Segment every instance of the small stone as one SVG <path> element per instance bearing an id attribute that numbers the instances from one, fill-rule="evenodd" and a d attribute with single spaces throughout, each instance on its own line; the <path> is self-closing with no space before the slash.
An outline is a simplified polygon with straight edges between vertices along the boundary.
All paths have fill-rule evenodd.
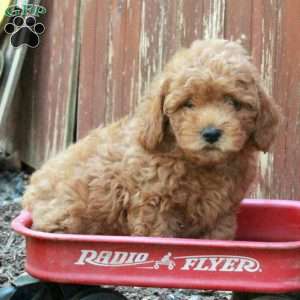
<path id="1" fill-rule="evenodd" d="M 190 296 L 189 300 L 200 300 L 203 298 L 199 295 L 194 295 Z"/>
<path id="2" fill-rule="evenodd" d="M 164 297 L 166 298 L 163 299 L 168 300 L 177 300 L 181 299 L 179 298 L 173 294 L 170 294 Z"/>

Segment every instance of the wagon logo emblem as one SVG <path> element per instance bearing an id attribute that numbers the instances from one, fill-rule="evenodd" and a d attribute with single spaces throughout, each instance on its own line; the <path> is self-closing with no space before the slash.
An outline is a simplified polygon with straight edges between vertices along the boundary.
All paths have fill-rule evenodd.
<path id="1" fill-rule="evenodd" d="M 77 265 L 86 265 L 88 264 L 100 267 L 130 267 L 146 269 L 158 270 L 161 268 L 165 268 L 170 271 L 177 269 L 177 271 L 206 272 L 262 272 L 260 262 L 254 258 L 242 256 L 218 255 L 205 255 L 183 256 L 172 256 L 172 252 L 168 252 L 159 259 L 151 259 L 150 253 L 146 252 L 104 251 L 97 252 L 96 250 L 81 250 L 80 258 L 74 263 Z"/>
<path id="2" fill-rule="evenodd" d="M 176 265 L 175 261 L 171 259 L 172 254 L 170 251 L 169 253 L 162 257 L 162 259 L 158 261 L 156 261 L 153 267 L 155 268 L 153 269 L 158 269 L 163 265 L 168 266 L 166 267 L 170 270 L 173 270 Z"/>

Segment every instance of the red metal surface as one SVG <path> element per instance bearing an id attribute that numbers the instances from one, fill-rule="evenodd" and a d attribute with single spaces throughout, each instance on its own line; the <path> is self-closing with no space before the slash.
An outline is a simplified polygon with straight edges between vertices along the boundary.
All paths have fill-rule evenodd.
<path id="1" fill-rule="evenodd" d="M 26 237 L 27 256 L 26 269 L 32 276 L 49 281 L 67 283 L 125 285 L 225 290 L 263 292 L 285 292 L 300 291 L 300 202 L 285 200 L 243 200 L 239 215 L 239 227 L 236 241 L 221 241 L 186 239 L 109 236 L 94 236 L 44 233 L 31 230 L 31 218 L 29 212 L 23 212 L 14 220 L 12 225 L 14 229 Z"/>

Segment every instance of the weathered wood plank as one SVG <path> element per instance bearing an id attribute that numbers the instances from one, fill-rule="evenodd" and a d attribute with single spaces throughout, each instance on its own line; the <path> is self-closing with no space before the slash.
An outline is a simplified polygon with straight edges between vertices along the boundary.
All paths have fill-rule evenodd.
<path id="1" fill-rule="evenodd" d="M 253 22 L 252 33 L 253 46 L 252 50 L 255 62 L 260 69 L 266 86 L 270 93 L 273 94 L 276 100 L 281 106 L 285 119 L 283 123 L 279 137 L 278 137 L 271 153 L 260 155 L 260 160 L 259 177 L 254 196 L 272 198 L 287 198 L 294 199 L 299 198 L 300 194 L 299 182 L 300 178 L 300 172 L 298 166 L 300 165 L 299 156 L 297 152 L 300 143 L 299 124 L 299 94 L 297 91 L 297 87 L 300 69 L 299 66 L 300 59 L 299 52 L 296 45 L 299 45 L 299 36 L 296 31 L 300 24 L 297 15 L 300 10 L 300 3 L 291 1 L 262 1 L 254 0 Z"/>
<path id="2" fill-rule="evenodd" d="M 224 0 L 203 0 L 203 38 L 205 39 L 216 38 L 223 38 L 224 36 L 224 29 L 225 15 L 226 1 Z"/>
<path id="3" fill-rule="evenodd" d="M 142 2 L 138 1 L 87 1 L 83 3 L 82 17 L 83 21 L 82 38 L 79 90 L 78 115 L 78 137 L 84 136 L 90 129 L 102 124 L 106 124 L 123 116 L 133 110 L 137 97 L 137 89 L 139 60 L 139 55 L 140 49 L 139 44 L 141 9 Z"/>
<path id="4" fill-rule="evenodd" d="M 139 102 L 145 89 L 149 86 L 151 80 L 155 74 L 161 71 L 166 58 L 166 53 L 165 37 L 167 29 L 166 8 L 166 2 L 160 1 L 154 1 L 150 2 L 146 0 L 142 0 L 142 5 L 141 20 L 140 39 L 139 43 L 140 47 L 139 60 L 138 97 L 137 101 Z"/>
<path id="5" fill-rule="evenodd" d="M 246 0 L 242 1 L 238 0 L 227 0 L 226 3 L 225 15 L 224 34 L 224 38 L 231 40 L 236 40 L 240 39 L 245 47 L 249 50 L 251 50 L 251 34 L 252 30 L 251 26 L 252 16 L 252 0 Z"/>
<path id="6" fill-rule="evenodd" d="M 178 5 L 177 14 L 178 12 L 177 21 L 177 27 L 180 32 L 181 38 L 181 45 L 186 47 L 190 46 L 191 42 L 197 39 L 201 39 L 203 31 L 203 13 L 204 5 L 203 1 L 193 0 L 179 0 Z"/>
<path id="7" fill-rule="evenodd" d="M 110 27 L 110 14 L 111 6 L 110 1 L 97 1 L 90 0 L 82 2 L 81 13 L 81 40 L 80 67 L 78 89 L 78 104 L 77 127 L 77 138 L 84 136 L 92 128 L 97 126 L 101 123 L 105 122 L 106 109 L 109 104 L 109 100 L 107 96 L 109 92 L 108 82 L 112 80 L 111 76 L 110 63 L 112 58 L 111 47 L 109 43 Z"/>
<path id="8" fill-rule="evenodd" d="M 168 59 L 174 52 L 176 48 L 180 47 L 180 40 L 179 31 L 177 26 L 176 11 L 177 4 L 176 1 L 169 0 L 165 1 L 151 1 L 143 0 L 142 5 L 140 37 L 139 46 L 140 44 L 139 63 L 139 72 L 138 97 L 137 102 L 141 100 L 143 92 L 148 88 L 151 81 L 155 74 L 159 73 Z"/>
<path id="9" fill-rule="evenodd" d="M 278 1 L 268 0 L 253 0 L 252 27 L 252 55 L 254 62 L 260 71 L 264 84 L 270 94 L 274 95 L 276 89 L 274 85 L 274 81 L 276 65 L 275 63 L 276 51 L 277 27 L 276 25 L 278 21 L 280 12 L 278 5 Z M 256 197 L 262 197 L 271 198 L 274 194 L 274 163 L 274 158 L 277 154 L 279 149 L 275 146 L 270 152 L 264 154 L 260 153 L 259 169 L 257 181 L 252 195 Z"/>
<path id="10" fill-rule="evenodd" d="M 77 67 L 78 49 L 77 28 L 79 8 L 79 1 L 69 0 L 63 2 L 47 0 L 42 4 L 47 8 L 48 12 L 43 21 L 47 30 L 41 38 L 41 42 L 38 48 L 29 50 L 26 65 L 21 76 L 22 101 L 20 101 L 21 109 L 18 125 L 18 138 L 21 159 L 33 167 L 38 167 L 47 159 L 66 147 L 72 141 L 74 128 L 74 105 L 76 102 L 76 94 L 73 90 L 77 88 Z"/>
<path id="11" fill-rule="evenodd" d="M 113 53 L 111 65 L 111 73 L 113 80 L 111 80 L 111 93 L 110 98 L 112 106 L 112 114 L 106 119 L 107 121 L 116 120 L 129 113 L 131 107 L 132 108 L 133 98 L 135 94 L 134 90 L 135 90 L 134 84 L 136 80 L 137 62 L 139 48 L 138 44 L 139 40 L 140 16 L 140 1 L 122 1 L 112 0 L 111 37 L 110 41 Z"/>
<path id="12" fill-rule="evenodd" d="M 300 20 L 299 16 L 300 10 L 300 1 L 285 0 L 287 1 L 278 1 L 278 21 L 275 25 L 278 32 L 275 46 L 276 50 L 274 54 L 275 65 L 274 72 L 275 74 L 273 82 L 274 95 L 281 107 L 285 118 L 282 127 L 281 134 L 275 145 L 273 163 L 273 169 L 270 175 L 272 184 L 270 195 L 273 197 L 293 199 L 300 199 L 300 155 L 299 151 L 300 147 L 300 85 L 299 81 L 300 75 L 300 50 L 299 52 L 300 38 L 299 32 L 300 24 Z"/>

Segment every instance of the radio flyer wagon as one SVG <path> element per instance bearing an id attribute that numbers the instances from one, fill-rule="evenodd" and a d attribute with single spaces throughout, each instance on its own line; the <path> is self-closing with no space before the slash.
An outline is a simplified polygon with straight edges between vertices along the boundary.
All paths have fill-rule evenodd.
<path id="1" fill-rule="evenodd" d="M 300 291 L 300 202 L 285 200 L 267 200 L 249 199 L 242 202 L 238 218 L 238 226 L 237 239 L 233 241 L 143 237 L 111 236 L 100 236 L 45 233 L 31 230 L 32 221 L 29 212 L 23 211 L 12 223 L 13 229 L 26 237 L 26 247 L 27 251 L 26 270 L 33 276 L 42 280 L 61 283 L 92 285 L 124 285 L 131 286 L 223 290 L 242 292 L 269 293 L 286 293 Z"/>

